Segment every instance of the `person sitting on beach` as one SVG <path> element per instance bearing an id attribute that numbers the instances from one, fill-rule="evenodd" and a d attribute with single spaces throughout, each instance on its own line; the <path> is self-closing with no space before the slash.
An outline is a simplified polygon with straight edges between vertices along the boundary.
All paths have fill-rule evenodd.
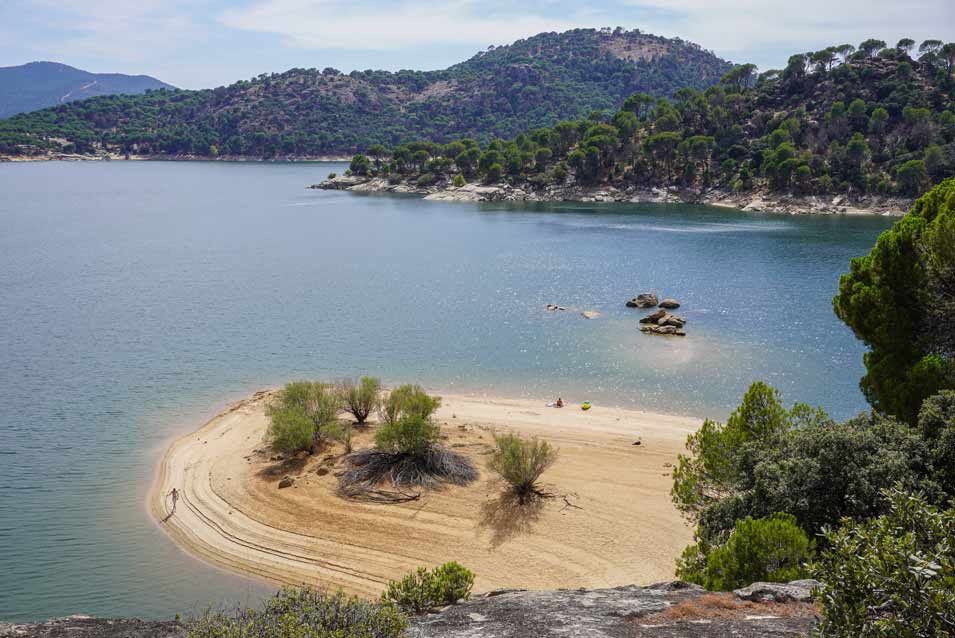
<path id="1" fill-rule="evenodd" d="M 564 404 L 562 400 L 559 396 L 556 402 L 555 407 L 560 408 L 562 408 Z"/>

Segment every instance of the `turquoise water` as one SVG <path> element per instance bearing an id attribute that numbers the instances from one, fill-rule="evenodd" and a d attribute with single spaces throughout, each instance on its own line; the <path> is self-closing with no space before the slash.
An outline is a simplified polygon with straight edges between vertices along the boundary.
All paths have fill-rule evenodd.
<path id="1" fill-rule="evenodd" d="M 863 348 L 831 312 L 830 299 L 850 257 L 864 253 L 891 220 L 880 218 L 760 216 L 697 206 L 607 205 L 486 205 L 427 202 L 414 198 L 305 190 L 341 164 L 113 163 L 0 164 L 0 619 L 28 619 L 75 613 L 167 617 L 223 601 L 254 602 L 268 588 L 203 565 L 178 551 L 147 517 L 144 501 L 159 455 L 171 438 L 197 427 L 226 402 L 288 379 L 374 372 L 391 381 L 415 380 L 448 391 L 593 401 L 696 416 L 725 417 L 750 382 L 762 378 L 782 389 L 787 401 L 808 400 L 843 418 L 866 407 L 857 387 Z M 642 335 L 623 301 L 648 288 L 681 299 L 689 336 L 679 340 Z M 542 310 L 547 303 L 602 312 L 598 319 Z"/>

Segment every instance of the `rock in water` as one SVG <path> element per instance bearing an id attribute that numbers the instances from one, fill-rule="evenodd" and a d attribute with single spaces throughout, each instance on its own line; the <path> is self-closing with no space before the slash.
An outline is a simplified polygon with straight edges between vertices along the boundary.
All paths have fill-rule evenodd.
<path id="1" fill-rule="evenodd" d="M 685 325 L 686 321 L 684 318 L 673 315 L 666 312 L 663 317 L 662 317 L 657 320 L 657 324 L 663 326 L 673 326 L 678 328 L 682 328 Z"/>
<path id="2" fill-rule="evenodd" d="M 658 310 L 640 319 L 640 323 L 645 324 L 657 323 L 660 319 L 666 316 L 668 314 L 663 310 Z"/>
<path id="3" fill-rule="evenodd" d="M 640 326 L 640 331 L 645 333 L 652 334 L 682 336 L 686 336 L 685 332 L 682 328 L 671 325 L 661 325 L 648 324 Z"/>
<path id="4" fill-rule="evenodd" d="M 641 293 L 626 303 L 626 307 L 639 308 L 651 308 L 657 306 L 658 302 L 658 298 L 656 294 L 651 292 L 646 293 Z"/>
<path id="5" fill-rule="evenodd" d="M 676 300 L 671 298 L 667 298 L 659 302 L 659 308 L 670 309 L 676 309 L 680 307 L 680 303 Z"/>

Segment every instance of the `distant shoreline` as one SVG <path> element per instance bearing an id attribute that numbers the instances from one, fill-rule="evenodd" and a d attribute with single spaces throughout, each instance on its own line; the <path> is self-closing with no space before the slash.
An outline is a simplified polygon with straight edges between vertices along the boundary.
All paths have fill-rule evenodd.
<path id="1" fill-rule="evenodd" d="M 506 587 L 536 588 L 613 586 L 672 579 L 675 558 L 693 535 L 669 500 L 669 469 L 700 420 L 597 405 L 587 413 L 570 404 L 562 409 L 548 408 L 540 401 L 445 395 L 436 419 L 441 424 L 445 444 L 472 458 L 482 472 L 475 485 L 426 492 L 415 502 L 385 505 L 344 500 L 335 494 L 341 449 L 338 444 L 315 455 L 276 461 L 263 439 L 268 423 L 264 408 L 273 391 L 266 390 L 232 404 L 198 430 L 175 440 L 164 455 L 148 500 L 151 515 L 180 547 L 211 564 L 273 583 L 322 585 L 369 597 L 377 597 L 386 582 L 417 567 L 457 559 L 477 572 L 477 591 Z M 562 498 L 549 499 L 520 529 L 509 528 L 510 522 L 486 517 L 502 491 L 483 465 L 495 430 L 543 436 L 560 448 L 561 457 L 544 480 L 577 507 L 566 506 Z M 369 445 L 373 432 L 356 430 L 355 449 Z M 174 486 L 181 494 L 173 516 L 168 494 Z M 281 490 L 277 483 L 288 475 L 295 484 Z"/>
<path id="2" fill-rule="evenodd" d="M 405 181 L 391 182 L 384 178 L 340 175 L 308 188 L 371 193 L 405 193 L 422 195 L 426 200 L 439 201 L 495 202 L 559 202 L 676 203 L 709 205 L 736 209 L 741 211 L 798 215 L 866 214 L 897 217 L 902 217 L 911 207 L 915 200 L 870 195 L 858 198 L 836 195 L 830 197 L 782 194 L 760 191 L 741 193 L 716 189 L 701 191 L 696 189 L 619 187 L 612 185 L 584 186 L 576 184 L 564 184 L 538 190 L 518 185 L 469 183 L 457 188 L 448 180 L 424 188 Z"/>
<path id="3" fill-rule="evenodd" d="M 230 155 L 213 156 L 193 155 L 122 155 L 118 154 L 100 155 L 55 153 L 39 156 L 20 156 L 0 155 L 0 163 L 63 161 L 72 162 L 99 161 L 212 161 L 244 163 L 312 162 L 350 162 L 350 157 L 333 155 L 307 156 L 283 156 L 271 158 L 260 158 Z"/>

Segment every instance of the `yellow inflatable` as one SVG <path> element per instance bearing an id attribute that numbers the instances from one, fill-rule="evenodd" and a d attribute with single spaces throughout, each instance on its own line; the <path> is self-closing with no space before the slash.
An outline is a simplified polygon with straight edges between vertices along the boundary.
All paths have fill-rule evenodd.
<path id="1" fill-rule="evenodd" d="M 590 401 L 586 401 L 581 405 L 581 409 L 585 411 L 590 409 L 592 405 Z"/>

